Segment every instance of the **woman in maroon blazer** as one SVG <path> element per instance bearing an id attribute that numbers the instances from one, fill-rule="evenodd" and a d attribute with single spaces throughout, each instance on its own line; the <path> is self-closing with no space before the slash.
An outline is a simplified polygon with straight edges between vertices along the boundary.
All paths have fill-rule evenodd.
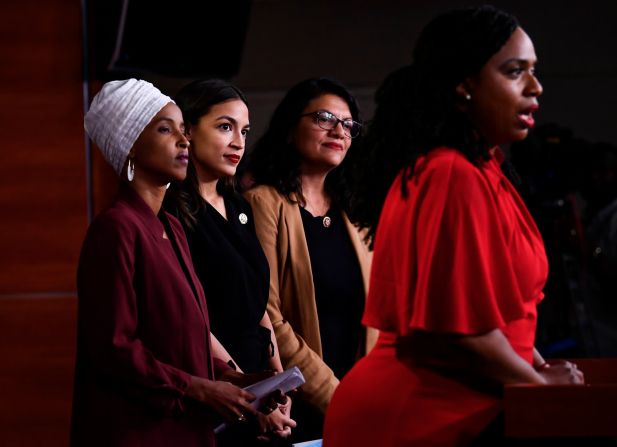
<path id="1" fill-rule="evenodd" d="M 78 337 L 71 438 L 72 446 L 214 446 L 213 415 L 217 413 L 228 419 L 244 420 L 246 414 L 252 413 L 249 403 L 255 396 L 228 382 L 215 380 L 234 376 L 229 367 L 211 355 L 216 340 L 211 338 L 204 292 L 193 270 L 189 251 L 181 225 L 175 218 L 160 209 L 167 183 L 185 178 L 188 159 L 188 145 L 180 111 L 173 101 L 147 82 L 131 79 L 107 83 L 95 98 L 85 118 L 85 126 L 88 133 L 123 180 L 119 193 L 112 205 L 94 220 L 83 243 L 78 272 Z"/>

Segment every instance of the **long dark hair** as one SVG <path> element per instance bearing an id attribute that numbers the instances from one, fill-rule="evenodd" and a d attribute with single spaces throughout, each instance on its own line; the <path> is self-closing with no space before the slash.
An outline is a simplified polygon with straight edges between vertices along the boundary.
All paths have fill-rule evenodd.
<path id="1" fill-rule="evenodd" d="M 440 146 L 448 146 L 458 150 L 474 163 L 478 164 L 489 158 L 489 146 L 461 109 L 455 88 L 467 78 L 478 73 L 485 64 L 507 41 L 519 25 L 513 16 L 489 6 L 483 6 L 478 8 L 458 10 L 441 15 L 431 21 L 422 31 L 414 49 L 412 64 L 398 69 L 387 76 L 375 94 L 376 110 L 363 142 L 362 164 L 355 167 L 359 172 L 352 199 L 350 218 L 362 228 L 367 228 L 367 240 L 372 243 L 383 204 L 389 188 L 397 174 L 402 171 L 406 179 L 413 175 L 413 168 L 418 157 Z M 407 195 L 404 181 L 402 194 Z"/>
<path id="2" fill-rule="evenodd" d="M 300 166 L 301 160 L 298 152 L 289 139 L 290 135 L 300 119 L 303 112 L 310 101 L 324 94 L 334 94 L 346 102 L 355 121 L 360 121 L 358 105 L 354 97 L 343 85 L 336 81 L 328 78 L 311 78 L 298 83 L 289 90 L 275 110 L 265 133 L 256 143 L 249 156 L 248 168 L 256 184 L 263 184 L 275 187 L 277 191 L 291 200 L 294 193 L 299 201 L 304 201 L 301 188 L 300 173 Z M 347 173 L 349 162 L 349 151 L 344 161 L 327 175 L 325 185 L 326 191 L 335 204 L 346 211 L 349 205 L 350 193 L 347 178 Z"/>
<path id="3" fill-rule="evenodd" d="M 201 117 L 207 115 L 213 106 L 230 100 L 239 99 L 249 106 L 246 98 L 240 90 L 228 82 L 220 79 L 195 80 L 181 88 L 174 98 L 177 105 L 181 109 L 186 127 L 197 125 Z M 187 177 L 181 184 L 173 185 L 170 189 L 169 193 L 176 203 L 178 215 L 185 225 L 192 229 L 196 223 L 198 215 L 207 204 L 202 198 L 199 189 L 199 181 L 192 159 L 187 168 Z M 231 177 L 224 177 L 217 182 L 217 191 L 221 194 L 233 194 L 235 190 L 235 179 Z"/>

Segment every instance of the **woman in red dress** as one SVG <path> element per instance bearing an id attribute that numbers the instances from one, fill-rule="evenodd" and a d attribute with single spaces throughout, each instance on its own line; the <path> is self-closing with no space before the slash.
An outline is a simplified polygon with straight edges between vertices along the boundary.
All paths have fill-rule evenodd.
<path id="1" fill-rule="evenodd" d="M 487 429 L 500 412 L 499 388 L 511 383 L 583 383 L 583 377 L 574 364 L 564 362 L 548 365 L 534 348 L 536 310 L 549 269 L 540 233 L 516 191 L 500 170 L 503 156 L 498 146 L 525 138 L 532 127 L 542 87 L 535 75 L 536 56 L 532 42 L 513 17 L 490 6 L 449 12 L 433 20 L 421 33 L 413 55 L 413 63 L 392 73 L 376 93 L 377 109 L 366 139 L 367 170 L 359 186 L 354 218 L 367 229 L 375 250 L 363 324 L 382 331 L 376 348 L 353 368 L 337 389 L 327 414 L 324 435 L 324 446 L 465 446 L 487 442 Z"/>

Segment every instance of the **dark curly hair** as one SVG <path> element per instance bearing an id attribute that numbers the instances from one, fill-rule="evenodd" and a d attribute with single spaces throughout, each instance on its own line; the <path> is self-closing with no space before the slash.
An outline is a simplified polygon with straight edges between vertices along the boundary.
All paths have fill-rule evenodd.
<path id="1" fill-rule="evenodd" d="M 440 146 L 449 146 L 457 149 L 474 163 L 478 164 L 489 158 L 489 146 L 461 109 L 455 88 L 467 78 L 478 73 L 485 64 L 507 41 L 519 25 L 513 16 L 489 6 L 483 6 L 478 8 L 457 10 L 443 14 L 432 20 L 421 32 L 413 52 L 412 64 L 398 69 L 387 76 L 375 94 L 376 110 L 363 141 L 362 155 L 357 159 L 361 161 L 355 168 L 359 172 L 351 204 L 350 217 L 359 227 L 367 229 L 367 241 L 372 243 L 383 204 L 389 188 L 397 174 L 402 171 L 406 179 L 413 175 L 413 168 L 418 157 Z M 404 181 L 402 195 L 407 193 Z"/>
<path id="2" fill-rule="evenodd" d="M 292 201 L 292 192 L 303 203 L 300 175 L 300 157 L 296 149 L 289 140 L 290 135 L 298 123 L 304 110 L 310 101 L 324 94 L 334 94 L 346 102 L 350 110 L 353 120 L 360 122 L 359 109 L 356 100 L 346 87 L 333 79 L 325 78 L 310 78 L 295 85 L 289 90 L 275 110 L 265 133 L 255 144 L 249 155 L 247 168 L 256 184 L 263 184 L 275 187 L 278 191 Z M 350 192 L 348 179 L 349 151 L 343 162 L 327 175 L 325 187 L 332 201 L 344 211 L 348 210 L 350 198 Z M 355 137 L 354 142 L 359 139 Z"/>
<path id="3" fill-rule="evenodd" d="M 248 105 L 247 99 L 239 89 L 228 82 L 220 79 L 195 80 L 182 87 L 174 97 L 175 102 L 181 110 L 187 128 L 197 125 L 201 117 L 207 115 L 213 106 L 231 100 L 239 99 Z M 206 204 L 200 194 L 199 183 L 192 159 L 188 166 L 186 179 L 181 184 L 175 184 L 170 188 L 169 195 L 176 203 L 178 216 L 187 227 L 193 228 L 197 221 L 196 217 L 202 211 Z M 226 177 L 217 181 L 217 191 L 221 194 L 235 194 L 235 179 L 231 177 Z"/>

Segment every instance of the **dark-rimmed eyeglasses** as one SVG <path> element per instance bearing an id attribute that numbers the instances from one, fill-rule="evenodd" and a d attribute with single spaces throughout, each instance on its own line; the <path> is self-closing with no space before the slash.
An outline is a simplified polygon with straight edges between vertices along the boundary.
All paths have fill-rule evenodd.
<path id="1" fill-rule="evenodd" d="M 350 119 L 340 119 L 330 112 L 321 110 L 319 111 L 312 112 L 301 115 L 302 116 L 311 116 L 320 128 L 326 130 L 332 130 L 336 128 L 339 123 L 341 123 L 344 135 L 348 137 L 354 138 L 359 135 L 362 127 L 362 124 Z"/>

